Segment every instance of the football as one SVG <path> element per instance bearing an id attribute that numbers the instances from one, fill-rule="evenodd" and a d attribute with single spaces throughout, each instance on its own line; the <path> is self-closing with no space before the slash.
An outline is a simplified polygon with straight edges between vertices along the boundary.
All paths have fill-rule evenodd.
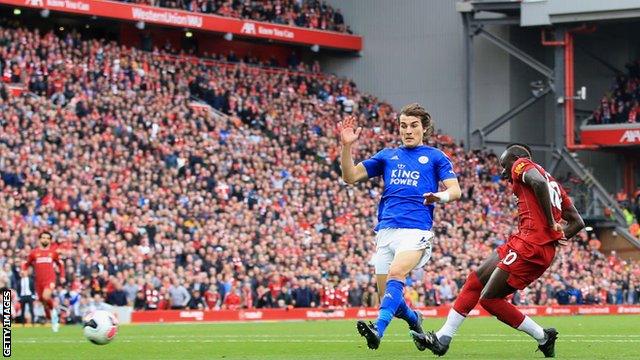
<path id="1" fill-rule="evenodd" d="M 118 320 L 112 313 L 102 310 L 98 310 L 88 313 L 83 319 L 83 328 L 84 336 L 91 342 L 98 345 L 105 345 L 112 341 L 116 336 L 118 329 Z"/>

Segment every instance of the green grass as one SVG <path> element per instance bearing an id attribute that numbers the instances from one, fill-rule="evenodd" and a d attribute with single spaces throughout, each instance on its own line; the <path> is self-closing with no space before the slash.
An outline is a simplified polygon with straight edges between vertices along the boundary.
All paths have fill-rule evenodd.
<path id="1" fill-rule="evenodd" d="M 197 359 L 323 359 L 431 359 L 435 357 L 428 352 L 418 352 L 409 338 L 406 323 L 396 319 L 390 326 L 379 350 L 373 351 L 367 349 L 364 340 L 355 331 L 355 321 L 326 321 L 255 323 L 128 325 L 122 326 L 116 340 L 105 346 L 93 345 L 84 339 L 80 326 L 65 326 L 55 335 L 48 327 L 32 328 L 12 327 L 13 350 L 12 359 L 174 359 L 178 360 Z M 562 317 L 540 317 L 536 319 L 543 327 L 554 326 L 561 332 L 556 350 L 557 357 L 563 359 L 640 359 L 640 316 L 620 316 Z M 534 353 L 537 345 L 528 336 L 512 329 L 492 318 L 474 318 L 467 321 L 459 331 L 445 359 L 538 359 L 543 357 L 541 353 Z M 425 329 L 432 329 L 440 326 L 445 319 L 425 319 Z"/>

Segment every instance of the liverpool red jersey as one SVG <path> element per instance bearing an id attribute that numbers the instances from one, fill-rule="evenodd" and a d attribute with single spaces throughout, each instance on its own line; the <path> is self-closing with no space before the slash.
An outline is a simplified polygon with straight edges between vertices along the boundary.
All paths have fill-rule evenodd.
<path id="1" fill-rule="evenodd" d="M 30 252 L 28 259 L 24 267 L 25 269 L 30 266 L 34 267 L 35 279 L 36 284 L 48 284 L 56 281 L 56 273 L 54 267 L 54 263 L 57 264 L 59 273 L 64 277 L 64 267 L 63 263 L 60 259 L 58 253 L 52 249 L 48 249 L 36 248 Z"/>
<path id="2" fill-rule="evenodd" d="M 513 190 L 518 199 L 518 212 L 519 220 L 517 236 L 526 241 L 533 244 L 542 245 L 556 241 L 562 238 L 562 233 L 553 231 L 549 225 L 543 209 L 540 203 L 539 203 L 531 186 L 523 182 L 524 174 L 531 169 L 536 169 L 542 176 L 546 178 L 551 199 L 552 215 L 556 222 L 561 222 L 562 209 L 571 205 L 571 201 L 566 192 L 558 182 L 539 165 L 526 158 L 520 158 L 514 163 L 511 171 Z"/>

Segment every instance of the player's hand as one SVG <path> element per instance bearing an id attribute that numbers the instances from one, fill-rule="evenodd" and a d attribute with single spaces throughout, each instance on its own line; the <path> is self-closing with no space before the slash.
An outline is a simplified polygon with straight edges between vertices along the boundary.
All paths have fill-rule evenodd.
<path id="1" fill-rule="evenodd" d="M 66 278 L 62 277 L 61 279 L 60 277 L 60 283 L 61 285 L 65 285 L 66 283 Z"/>
<path id="2" fill-rule="evenodd" d="M 423 194 L 424 201 L 423 202 L 424 205 L 430 205 L 439 202 L 441 199 L 433 193 L 429 192 Z"/>
<path id="3" fill-rule="evenodd" d="M 551 227 L 553 231 L 561 233 L 561 239 L 557 241 L 560 245 L 564 246 L 568 245 L 568 241 L 565 236 L 563 226 L 559 223 L 554 223 Z"/>
<path id="4" fill-rule="evenodd" d="M 350 116 L 345 117 L 344 121 L 340 122 L 339 126 L 341 134 L 341 139 L 342 145 L 350 145 L 354 143 L 358 138 L 362 130 L 362 127 L 356 127 L 356 117 L 352 115 L 348 115 Z"/>
<path id="5" fill-rule="evenodd" d="M 564 234 L 562 225 L 559 223 L 555 223 L 551 226 L 554 232 L 560 232 Z"/>

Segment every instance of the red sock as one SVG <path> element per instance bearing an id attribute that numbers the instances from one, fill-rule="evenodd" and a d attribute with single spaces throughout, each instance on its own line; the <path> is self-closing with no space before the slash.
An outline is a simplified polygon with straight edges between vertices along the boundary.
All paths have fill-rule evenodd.
<path id="1" fill-rule="evenodd" d="M 51 310 L 53 309 L 54 305 L 53 299 L 49 298 L 51 299 L 43 299 L 42 302 L 44 309 L 46 318 L 49 319 L 51 319 Z"/>
<path id="2" fill-rule="evenodd" d="M 515 306 L 508 302 L 503 298 L 499 299 L 496 298 L 492 299 L 481 299 L 480 304 L 490 313 L 495 316 L 501 321 L 510 326 L 517 329 L 521 325 L 525 318 L 525 315 L 516 308 Z"/>
<path id="3" fill-rule="evenodd" d="M 453 306 L 453 309 L 460 314 L 466 317 L 469 313 L 475 307 L 478 302 L 483 286 L 478 277 L 475 271 L 470 273 Z"/>

